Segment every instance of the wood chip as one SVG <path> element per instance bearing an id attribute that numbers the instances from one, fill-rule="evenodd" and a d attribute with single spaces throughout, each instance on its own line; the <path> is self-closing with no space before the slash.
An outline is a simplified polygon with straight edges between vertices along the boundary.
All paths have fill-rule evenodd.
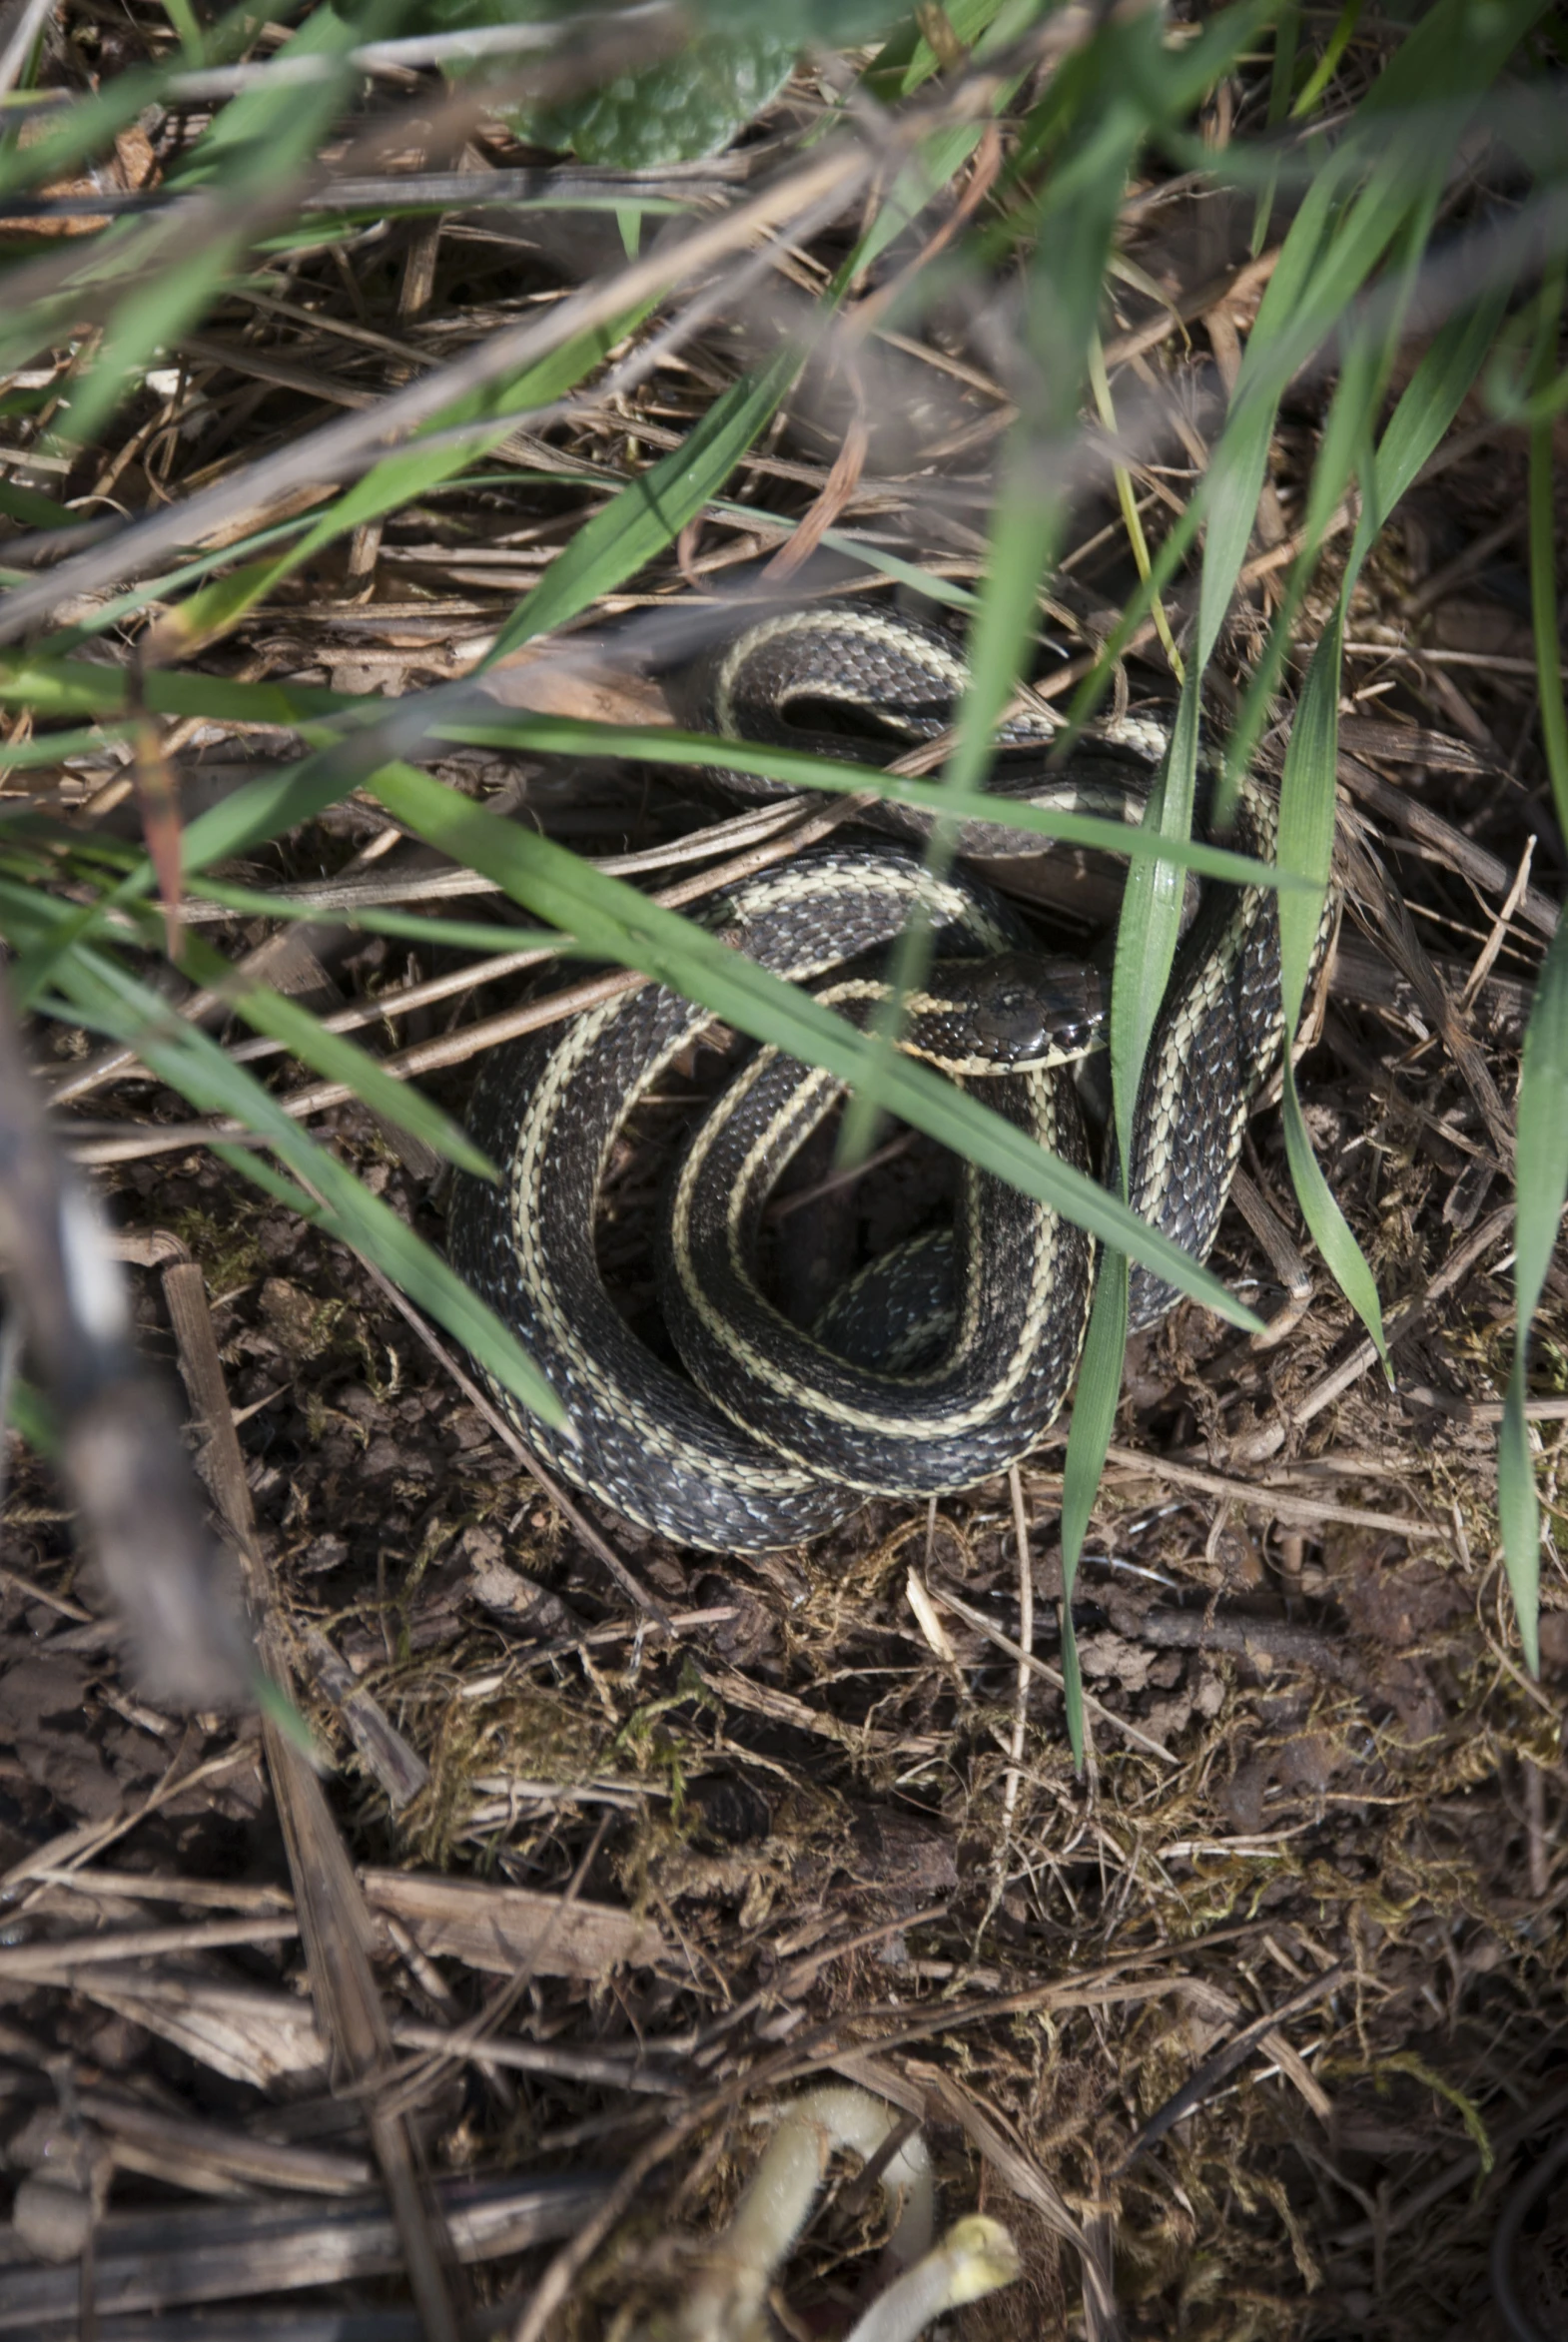
<path id="1" fill-rule="evenodd" d="M 559 1899 L 530 1891 L 432 1875 L 368 1869 L 360 1877 L 371 1910 L 396 1918 L 425 1954 L 454 1956 L 473 1967 L 507 1975 L 524 1963 L 537 1972 L 596 1980 L 614 1966 L 650 1966 L 669 1956 L 669 1948 L 657 1927 L 611 1907 L 578 1901 L 566 1907 Z"/>

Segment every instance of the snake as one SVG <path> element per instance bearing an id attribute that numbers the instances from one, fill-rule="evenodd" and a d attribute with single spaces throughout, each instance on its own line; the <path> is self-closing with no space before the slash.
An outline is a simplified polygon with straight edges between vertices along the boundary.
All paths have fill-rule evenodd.
<path id="1" fill-rule="evenodd" d="M 601 1187 L 630 1116 L 712 1023 L 709 1011 L 652 982 L 488 1054 L 469 1103 L 468 1132 L 500 1176 L 455 1174 L 446 1239 L 453 1265 L 527 1348 L 564 1410 L 565 1426 L 549 1426 L 488 1375 L 489 1392 L 536 1457 L 623 1517 L 685 1546 L 740 1555 L 797 1545 L 837 1526 L 872 1495 L 919 1498 L 975 1485 L 1026 1456 L 1052 1425 L 1074 1382 L 1094 1289 L 1093 1239 L 1054 1208 L 965 1163 L 951 1229 L 917 1239 L 855 1280 L 813 1328 L 795 1326 L 762 1288 L 756 1254 L 762 1214 L 783 1168 L 842 1099 L 844 1084 L 769 1047 L 758 1048 L 703 1118 L 669 1183 L 658 1245 L 659 1304 L 680 1362 L 657 1355 L 628 1324 L 600 1272 L 593 1231 Z M 1074 1068 L 1105 1039 L 1106 992 L 1095 968 L 1042 958 L 1021 915 L 976 872 L 930 856 L 932 814 L 882 801 L 859 817 L 881 833 L 844 835 L 722 887 L 701 915 L 707 930 L 865 1027 L 888 999 L 885 956 L 914 920 L 926 923 L 933 955 L 916 997 L 902 1001 L 901 1045 L 935 1064 L 1076 1170 L 1092 1164 Z M 1271 887 L 1201 881 L 1144 1063 L 1126 1177 L 1131 1207 L 1203 1261 L 1218 1229 L 1252 1102 L 1278 1065 L 1283 1041 L 1277 912 Z M 700 652 L 668 685 L 677 714 L 694 730 L 874 762 L 947 731 L 969 680 L 963 648 L 942 626 L 848 598 L 754 615 Z M 956 856 L 1039 853 L 1040 835 L 1007 825 L 1006 800 L 1139 821 L 1170 745 L 1167 725 L 1145 714 L 1111 716 L 1052 757 L 1053 715 L 1037 707 L 1000 734 L 989 787 L 999 797 L 997 821 L 949 824 Z M 1267 863 L 1277 846 L 1277 800 L 1263 780 L 1244 773 L 1225 843 Z M 1155 1323 L 1178 1295 L 1137 1262 L 1130 1273 L 1130 1325 Z M 784 795 L 782 786 L 734 771 L 719 776 L 733 796 Z M 1216 766 L 1202 751 L 1202 829 Z M 1317 958 L 1326 950 L 1333 905 L 1325 901 Z"/>

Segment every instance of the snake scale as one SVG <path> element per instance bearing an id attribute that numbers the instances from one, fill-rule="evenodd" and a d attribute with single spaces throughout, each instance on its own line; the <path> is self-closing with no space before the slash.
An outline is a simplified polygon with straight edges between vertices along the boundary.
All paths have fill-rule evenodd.
<path id="1" fill-rule="evenodd" d="M 494 1390 L 536 1453 L 622 1514 L 685 1544 L 728 1552 L 767 1551 L 828 1530 L 873 1491 L 914 1497 L 975 1483 L 1027 1453 L 1054 1420 L 1076 1373 L 1093 1284 L 1092 1239 L 1056 1212 L 966 1165 L 951 1236 L 915 1242 L 808 1332 L 789 1322 L 758 1287 L 754 1256 L 760 1215 L 785 1163 L 840 1100 L 842 1085 L 765 1047 L 754 1054 L 699 1127 L 672 1184 L 660 1245 L 660 1304 L 688 1372 L 661 1361 L 633 1334 L 603 1283 L 592 1233 L 599 1186 L 626 1119 L 712 1020 L 673 991 L 652 984 L 491 1055 L 470 1106 L 469 1131 L 502 1173 L 494 1186 L 460 1174 L 453 1191 L 448 1246 L 457 1269 L 518 1333 L 568 1412 L 569 1431 L 551 1430 Z M 827 844 L 741 881 L 708 905 L 702 923 L 778 975 L 818 988 L 825 1003 L 864 1023 L 885 995 L 875 964 L 919 912 L 935 932 L 935 961 L 904 1041 L 962 1079 L 1041 1145 L 1083 1169 L 1091 1155 L 1069 1062 L 1093 1044 L 1100 1019 L 1093 971 L 1077 987 L 1051 962 L 1033 991 L 1030 935 L 1015 911 L 976 876 L 928 872 L 922 857 L 931 817 L 888 805 L 867 816 L 894 835 Z M 1277 921 L 1271 889 L 1203 882 L 1145 1062 L 1128 1182 L 1133 1207 L 1202 1260 L 1209 1250 L 1239 1154 L 1248 1107 L 1281 1053 Z M 876 761 L 948 727 L 966 679 L 962 650 L 941 630 L 868 604 L 848 601 L 762 615 L 707 651 L 676 682 L 677 708 L 694 728 Z M 1139 819 L 1169 742 L 1164 727 L 1140 717 L 1108 721 L 1052 765 L 1041 742 L 1008 737 L 989 787 L 1033 803 Z M 1227 844 L 1271 861 L 1277 812 L 1269 790 L 1246 777 Z M 1005 825 L 960 824 L 958 853 L 1039 852 L 1040 837 Z M 1152 1323 L 1176 1298 L 1150 1271 L 1133 1268 L 1132 1322 Z M 777 785 L 730 773 L 724 784 L 738 795 L 785 794 Z"/>

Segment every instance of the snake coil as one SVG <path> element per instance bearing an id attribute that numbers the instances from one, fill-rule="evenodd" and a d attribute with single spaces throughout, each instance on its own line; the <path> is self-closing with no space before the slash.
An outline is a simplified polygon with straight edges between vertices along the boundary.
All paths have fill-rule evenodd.
<path id="1" fill-rule="evenodd" d="M 627 1117 L 710 1021 L 708 1012 L 653 984 L 491 1055 L 474 1090 L 470 1134 L 502 1171 L 496 1186 L 458 1176 L 448 1242 L 457 1269 L 519 1335 L 568 1412 L 569 1432 L 553 1432 L 491 1386 L 536 1453 L 619 1512 L 683 1543 L 734 1553 L 786 1546 L 830 1528 L 871 1492 L 917 1496 L 972 1484 L 1026 1454 L 1054 1420 L 1076 1373 L 1092 1289 L 1092 1240 L 1057 1212 L 966 1165 L 951 1240 L 917 1245 L 882 1278 L 907 1330 L 876 1345 L 827 1324 L 810 1333 L 790 1323 L 759 1290 L 753 1260 L 758 1222 L 777 1175 L 843 1093 L 832 1077 L 762 1048 L 709 1112 L 674 1182 L 660 1249 L 661 1304 L 690 1378 L 653 1355 L 622 1319 L 597 1266 L 592 1229 L 600 1183 Z M 989 1103 L 1066 1161 L 1087 1169 L 1090 1154 L 1068 1060 L 1083 1050 L 1089 1009 L 1058 1004 L 1041 1040 L 1013 1044 L 1008 1070 L 980 1073 L 988 1048 L 953 1036 L 961 997 L 974 1027 L 1016 1026 L 1031 939 L 1014 911 L 975 877 L 932 875 L 918 853 L 931 817 L 892 805 L 876 813 L 907 842 L 834 843 L 746 879 L 709 905 L 702 923 L 778 975 L 815 987 L 841 1013 L 863 1021 L 886 990 L 866 968 L 919 915 L 935 930 L 937 958 L 910 1044 L 984 1089 Z M 1271 889 L 1203 882 L 1145 1061 L 1128 1179 L 1132 1206 L 1202 1260 L 1210 1247 L 1238 1158 L 1248 1108 L 1281 1052 L 1277 919 Z M 876 758 L 946 728 L 966 678 L 962 655 L 947 634 L 874 606 L 847 602 L 763 616 L 705 654 L 680 681 L 680 708 L 695 728 Z M 1051 766 L 1040 742 L 1008 737 L 991 786 L 1018 800 L 1138 820 L 1169 742 L 1163 726 L 1134 717 L 1105 725 Z M 1273 858 L 1277 811 L 1268 790 L 1246 777 L 1228 843 L 1262 861 Z M 960 825 L 958 852 L 1039 852 L 1041 840 L 1000 823 Z M 1176 1297 L 1156 1275 L 1133 1268 L 1132 1322 L 1153 1322 Z M 725 784 L 742 796 L 784 792 L 736 773 Z M 976 986 L 973 964 L 1001 957 L 1006 977 Z M 823 714 L 857 726 L 823 736 Z"/>

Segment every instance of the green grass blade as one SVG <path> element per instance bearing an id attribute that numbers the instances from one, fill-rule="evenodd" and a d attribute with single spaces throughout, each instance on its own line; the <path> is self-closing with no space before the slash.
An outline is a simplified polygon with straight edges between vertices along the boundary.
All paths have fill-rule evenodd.
<path id="1" fill-rule="evenodd" d="M 1524 1043 L 1517 1108 L 1516 1163 L 1515 1352 L 1499 1452 L 1499 1507 L 1506 1563 L 1526 1654 L 1532 1670 L 1538 1667 L 1537 1632 L 1539 1559 L 1533 1473 L 1524 1413 L 1530 1328 L 1556 1244 L 1568 1183 L 1568 923 L 1560 925 L 1543 963 Z"/>
<path id="2" fill-rule="evenodd" d="M 515 1337 L 411 1228 L 306 1132 L 244 1068 L 234 1064 L 208 1034 L 172 1015 L 166 1005 L 108 955 L 73 947 L 57 960 L 58 982 L 75 1019 L 132 1047 L 149 1069 L 203 1113 L 233 1117 L 270 1146 L 290 1171 L 323 1199 L 322 1224 L 373 1259 L 409 1297 L 447 1328 L 522 1403 L 551 1423 L 564 1424 L 561 1406 Z M 234 1150 L 233 1159 L 251 1172 L 248 1151 Z"/>
<path id="3" fill-rule="evenodd" d="M 1316 1162 L 1300 1109 L 1291 1058 L 1330 872 L 1335 818 L 1337 754 L 1337 712 L 1343 623 L 1339 612 L 1316 647 L 1293 725 L 1281 781 L 1278 854 L 1281 867 L 1310 882 L 1310 891 L 1293 892 L 1279 903 L 1282 1004 L 1285 1018 L 1282 1119 L 1288 1165 L 1304 1218 L 1326 1266 L 1364 1324 L 1391 1382 L 1380 1302 L 1371 1270 Z"/>
<path id="4" fill-rule="evenodd" d="M 150 108 L 165 102 L 170 74 L 181 67 L 137 67 L 115 77 L 90 95 L 76 95 L 57 117 L 47 118 L 27 144 L 8 143 L 0 155 L 0 194 L 16 192 L 69 177 L 76 166 L 111 146 L 117 133 Z M 255 39 L 260 20 L 253 0 L 242 0 L 242 4 L 217 20 L 205 34 L 203 63 L 210 66 L 228 63 Z M 276 21 L 287 23 L 294 11 L 288 7 L 278 10 Z"/>
<path id="5" fill-rule="evenodd" d="M 247 979 L 214 949 L 188 932 L 183 942 L 182 965 L 193 980 L 217 994 L 257 1033 L 279 1042 L 303 1065 L 351 1090 L 366 1108 L 424 1143 L 436 1153 L 481 1178 L 493 1177 L 495 1169 L 449 1117 L 409 1084 L 387 1072 L 368 1052 L 342 1034 L 331 1033 L 311 1011 L 269 987 Z"/>
<path id="6" fill-rule="evenodd" d="M 1303 882 L 1279 894 L 1282 1002 L 1286 1021 L 1286 1077 L 1282 1110 L 1288 1160 L 1304 1218 L 1325 1263 L 1369 1331 L 1387 1374 L 1389 1367 L 1381 1310 L 1373 1275 L 1314 1159 L 1287 1057 L 1302 1007 L 1332 853 L 1337 764 L 1338 708 L 1345 617 L 1364 559 L 1381 525 L 1445 433 L 1478 373 L 1506 304 L 1508 287 L 1493 288 L 1480 304 L 1449 321 L 1429 347 L 1389 420 L 1373 462 L 1364 465 L 1363 514 L 1345 571 L 1333 619 L 1315 648 L 1294 718 L 1281 784 L 1278 856 L 1281 874 Z M 1375 384 L 1361 392 L 1369 408 Z"/>
<path id="7" fill-rule="evenodd" d="M 1277 130 L 1288 110 L 1295 73 L 1300 25 L 1298 0 L 1285 0 L 1276 17 L 1267 120 L 1270 131 Z M 1264 249 L 1278 185 L 1277 160 L 1271 166 L 1256 199 L 1249 250 L 1254 260 Z"/>
<path id="8" fill-rule="evenodd" d="M 944 66 L 916 17 L 911 17 L 892 33 L 864 72 L 863 81 L 868 92 L 884 105 L 893 105 L 911 96 Z M 1021 12 L 1004 0 L 951 0 L 943 10 L 954 41 L 963 48 L 973 48 L 1005 8 L 1009 13 L 1008 36 L 1015 39 L 1039 11 L 1036 4 Z"/>
<path id="9" fill-rule="evenodd" d="M 1444 323 L 1423 355 L 1378 443 L 1375 512 L 1369 512 L 1357 537 L 1357 571 L 1371 540 L 1441 442 L 1486 360 L 1508 308 L 1514 281 L 1506 275 Z"/>
<path id="10" fill-rule="evenodd" d="M 644 730 L 591 723 L 578 719 L 520 714 L 513 718 L 444 720 L 437 713 L 430 725 L 431 737 L 470 745 L 507 746 L 559 754 L 620 755 L 659 765 L 740 770 L 802 789 L 849 795 L 871 794 L 890 804 L 906 805 L 953 821 L 990 820 L 1052 840 L 1100 849 L 1139 862 L 1164 858 L 1199 874 L 1236 884 L 1279 884 L 1274 869 L 1224 848 L 1178 837 L 1162 838 L 1127 820 L 1027 804 L 954 779 L 928 780 L 886 774 L 873 767 L 834 762 L 807 752 L 675 732 L 660 726 Z M 977 726 L 977 743 L 969 753 L 985 761 L 984 735 Z"/>
<path id="11" fill-rule="evenodd" d="M 496 880 L 508 895 L 541 917 L 559 922 L 579 952 L 612 960 L 670 985 L 735 1028 L 873 1091 L 880 1105 L 1139 1259 L 1160 1264 L 1159 1272 L 1233 1322 L 1255 1328 L 1257 1320 L 1215 1278 L 1094 1181 L 1036 1147 L 1024 1134 L 923 1065 L 879 1050 L 874 1040 L 726 944 L 587 865 L 551 841 L 503 820 L 413 768 L 388 765 L 366 783 L 398 821 L 423 839 Z"/>
<path id="12" fill-rule="evenodd" d="M 968 123 L 938 132 L 925 142 L 916 156 L 898 172 L 857 250 L 857 269 L 869 269 L 912 225 L 969 160 L 980 143 L 982 128 Z"/>
<path id="13" fill-rule="evenodd" d="M 716 400 L 682 442 L 627 485 L 601 511 L 582 525 L 500 630 L 483 662 L 486 667 L 535 637 L 558 628 L 606 594 L 617 589 L 676 538 L 684 525 L 703 509 L 768 422 L 804 363 L 804 351 L 789 347 L 762 373 L 744 378 Z"/>
<path id="14" fill-rule="evenodd" d="M 272 203 L 279 180 L 307 171 L 355 78 L 346 52 L 397 19 L 397 0 L 373 0 L 364 28 L 345 23 L 328 4 L 318 6 L 291 39 L 291 52 L 340 61 L 340 71 L 307 88 L 243 95 L 221 110 L 170 179 L 171 192 L 208 188 L 221 195 L 222 211 L 235 225 L 212 227 L 199 242 L 192 239 L 176 209 L 168 214 L 112 226 L 94 242 L 85 273 L 97 278 L 124 273 L 130 288 L 116 306 L 95 357 L 71 390 L 57 432 L 68 442 L 86 446 L 107 420 L 129 384 L 140 379 L 156 350 L 171 343 L 202 312 L 237 264 L 249 241 L 248 214 Z"/>
<path id="15" fill-rule="evenodd" d="M 191 594 L 177 607 L 177 624 L 187 646 L 208 642 L 232 628 L 285 579 L 340 537 L 427 495 L 505 442 L 520 415 L 552 403 L 577 387 L 655 306 L 649 301 L 607 326 L 579 335 L 519 375 L 462 396 L 428 423 L 407 449 L 385 459 L 317 515 L 284 553 L 236 570 Z M 494 416 L 493 427 L 462 445 L 420 450 L 419 437 Z M 124 599 L 129 602 L 149 598 L 146 585 Z"/>
<path id="16" fill-rule="evenodd" d="M 981 598 L 969 638 L 969 682 L 958 712 L 956 741 L 941 782 L 922 793 L 939 818 L 925 847 L 926 866 L 943 873 L 952 861 L 953 822 L 965 797 L 974 800 L 991 754 L 994 725 L 1016 686 L 1025 647 L 1033 632 L 1042 567 L 1060 523 L 1060 515 L 1022 497 L 1004 500 L 993 530 Z M 845 1108 L 835 1160 L 842 1167 L 861 1161 L 870 1148 L 879 1104 L 880 1074 L 890 1070 L 907 997 L 919 988 L 931 955 L 931 936 L 924 922 L 914 921 L 899 939 L 888 967 L 892 992 L 874 1022 L 873 1041 L 881 1062 L 879 1077 L 863 1084 Z"/>
<path id="17" fill-rule="evenodd" d="M 1326 1266 L 1360 1318 L 1376 1348 L 1390 1383 L 1392 1379 L 1378 1292 L 1368 1264 L 1329 1187 L 1312 1151 L 1298 1099 L 1293 1069 L 1287 1061 L 1283 1072 L 1282 1125 L 1293 1185 L 1305 1219 Z"/>
<path id="18" fill-rule="evenodd" d="M 1143 826 L 1145 844 L 1160 846 L 1159 859 L 1138 859 L 1131 867 L 1119 924 L 1112 990 L 1111 1057 L 1119 1158 L 1124 1168 L 1131 1162 L 1133 1124 L 1145 1058 L 1167 988 L 1178 936 L 1183 891 L 1180 863 L 1164 849 L 1187 846 L 1194 800 L 1198 736 L 1198 685 L 1193 675 L 1182 688 L 1162 780 L 1149 804 Z"/>
<path id="19" fill-rule="evenodd" d="M 1517 1349 L 1507 1388 L 1497 1454 L 1498 1518 L 1506 1571 L 1526 1665 L 1533 1676 L 1539 1674 L 1540 1510 L 1525 1405 L 1527 1388 L 1524 1356 Z"/>
<path id="20" fill-rule="evenodd" d="M 1341 661 L 1342 621 L 1337 613 L 1315 649 L 1294 718 L 1281 781 L 1278 850 L 1280 866 L 1307 885 L 1279 902 L 1281 990 L 1287 1028 L 1292 1035 L 1299 1022 L 1331 865 L 1335 819 L 1337 752 L 1337 709 Z"/>
<path id="21" fill-rule="evenodd" d="M 890 776 L 871 767 L 833 762 L 806 752 L 681 733 L 665 727 L 623 727 L 548 715 L 443 716 L 444 694 L 430 694 L 421 728 L 435 741 L 565 755 L 623 756 L 658 765 L 742 770 L 798 789 L 850 795 L 866 794 L 959 820 L 995 820 L 1050 840 L 1091 847 L 1137 860 L 1165 857 L 1201 875 L 1236 884 L 1302 884 L 1244 856 L 1194 841 L 1156 836 L 1127 821 L 1027 805 L 940 781 Z M 355 739 L 248 785 L 190 824 L 182 842 L 187 875 L 249 851 L 319 813 L 360 780 L 362 762 L 373 761 L 367 742 Z M 399 702 L 398 730 L 414 730 L 415 702 Z M 459 688 L 450 701 L 466 711 L 472 699 Z M 151 873 L 142 866 L 142 891 L 151 890 Z"/>
<path id="22" fill-rule="evenodd" d="M 1283 386 L 1264 377 L 1262 363 L 1272 331 L 1299 314 L 1313 264 L 1330 219 L 1335 193 L 1335 175 L 1326 171 L 1311 187 L 1288 233 L 1249 341 L 1224 430 L 1214 448 L 1204 487 L 1206 534 L 1200 585 L 1194 664 L 1201 672 L 1212 654 L 1250 540 L 1266 467 L 1278 393 Z"/>
<path id="23" fill-rule="evenodd" d="M 1555 1247 L 1568 1185 L 1568 926 L 1567 920 L 1556 931 L 1542 966 L 1523 1046 L 1516 1123 L 1515 1350 L 1499 1444 L 1499 1524 L 1523 1648 L 1532 1673 L 1539 1671 L 1539 1513 L 1525 1413 L 1530 1329 Z M 1532 430 L 1530 444 L 1530 569 L 1541 726 L 1558 823 L 1568 818 L 1568 724 L 1561 679 L 1555 561 L 1555 508 L 1551 422 L 1543 419 Z M 1542 305 L 1550 318 L 1560 317 L 1564 281 L 1559 269 Z"/>
<path id="24" fill-rule="evenodd" d="M 1298 120 L 1308 116 L 1333 77 L 1358 24 L 1362 12 L 1363 0 L 1344 0 L 1338 20 L 1322 53 L 1291 108 L 1291 115 Z"/>
<path id="25" fill-rule="evenodd" d="M 1542 421 L 1532 430 L 1530 444 L 1530 573 L 1533 627 L 1542 734 L 1554 805 L 1560 827 L 1568 834 L 1568 724 L 1562 680 L 1556 570 L 1553 440 L 1550 421 Z M 1557 294 L 1560 306 L 1563 287 L 1559 276 Z"/>
<path id="26" fill-rule="evenodd" d="M 154 672 L 143 677 L 142 702 L 152 713 L 274 725 L 296 729 L 337 716 L 347 717 L 370 704 L 382 716 L 387 704 L 317 686 L 247 683 L 216 675 Z M 135 712 L 129 679 L 123 670 L 84 660 L 47 656 L 28 650 L 0 653 L 0 704 L 27 706 L 38 719 L 57 720 L 74 716 L 127 717 Z"/>
<path id="27" fill-rule="evenodd" d="M 1076 1576 L 1114 1430 L 1121 1394 L 1128 1326 L 1129 1274 L 1127 1257 L 1113 1248 L 1101 1253 L 1097 1286 L 1077 1381 L 1065 1463 L 1061 1524 L 1063 1568 L 1063 1624 L 1064 1674 L 1072 1687 L 1077 1675 L 1071 1605 Z M 1081 1686 L 1076 1699 L 1069 1690 L 1067 1713 L 1075 1763 L 1081 1772 L 1085 1756 Z M 1070 1640 L 1074 1649 L 1074 1669 L 1066 1664 Z"/>
<path id="28" fill-rule="evenodd" d="M 970 676 L 942 786 L 947 811 L 981 779 L 992 756 L 994 727 L 1017 684 L 1036 627 L 1040 581 L 1056 557 L 1068 507 L 1068 477 L 1040 454 L 1073 432 L 1126 177 L 1146 129 L 1143 114 L 1123 95 L 1124 69 L 1154 37 L 1150 22 L 1139 19 L 1106 25 L 1076 64 L 1085 87 L 1083 111 L 1041 201 L 1024 330 L 1031 364 L 1030 389 L 1010 435 L 969 649 Z M 918 986 L 930 953 L 929 938 L 917 922 L 900 939 L 891 962 L 892 996 L 876 1022 L 875 1043 L 884 1061 L 891 1057 L 905 997 Z M 838 1160 L 858 1160 L 869 1143 L 881 1077 L 863 1086 L 844 1115 Z M 929 868 L 944 869 L 952 853 L 952 830 L 940 819 L 925 852 Z M 1053 85 L 1043 104 L 1054 115 L 1064 91 Z"/>
<path id="29" fill-rule="evenodd" d="M 285 899 L 265 891 L 199 877 L 187 882 L 187 895 L 248 916 L 334 926 L 427 944 L 446 949 L 492 953 L 537 949 L 553 952 L 559 949 L 559 937 L 552 932 L 515 926 L 402 912 L 383 905 L 368 905 L 350 910 L 330 911 L 311 903 Z M 387 1015 L 396 1015 L 395 1003 L 389 1001 Z"/>

